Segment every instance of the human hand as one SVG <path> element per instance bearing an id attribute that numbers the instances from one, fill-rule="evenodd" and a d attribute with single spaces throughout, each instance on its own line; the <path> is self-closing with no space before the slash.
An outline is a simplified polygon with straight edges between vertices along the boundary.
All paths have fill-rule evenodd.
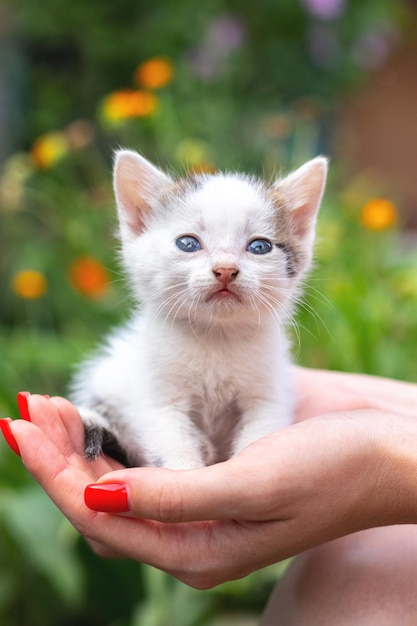
<path id="1" fill-rule="evenodd" d="M 314 416 L 332 412 L 368 409 L 390 412 L 397 415 L 413 417 L 416 415 L 417 397 L 417 384 L 367 375 L 293 367 L 295 380 L 297 404 L 295 415 L 295 421 L 300 421 Z"/>
<path id="2" fill-rule="evenodd" d="M 345 534 L 376 525 L 415 522 L 416 482 L 410 472 L 410 465 L 416 465 L 413 441 L 417 439 L 416 421 L 408 418 L 393 419 L 391 415 L 373 411 L 341 413 L 310 419 L 257 441 L 249 446 L 238 456 L 224 463 L 193 471 L 178 471 L 156 468 L 123 469 L 110 459 L 101 458 L 91 464 L 84 460 L 82 449 L 82 426 L 76 409 L 65 400 L 33 396 L 28 400 L 32 423 L 22 420 L 13 422 L 10 427 L 17 441 L 24 464 L 70 521 L 90 542 L 100 555 L 117 554 L 153 565 L 198 588 L 207 588 L 228 580 L 242 577 L 255 570 Z M 120 504 L 111 514 L 89 510 L 84 501 L 84 491 L 92 482 L 101 486 L 87 489 L 87 494 L 101 490 L 101 500 L 107 494 L 107 504 Z M 108 491 L 108 485 L 116 485 L 117 491 Z"/>

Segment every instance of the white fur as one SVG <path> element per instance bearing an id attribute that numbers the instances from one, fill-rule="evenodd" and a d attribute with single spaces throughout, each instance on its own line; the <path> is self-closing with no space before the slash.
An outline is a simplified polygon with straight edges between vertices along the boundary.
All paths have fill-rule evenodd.
<path id="1" fill-rule="evenodd" d="M 286 194 L 293 206 L 284 207 L 274 198 L 275 188 L 269 190 L 258 182 L 237 175 L 218 175 L 200 179 L 179 192 L 168 177 L 134 152 L 123 151 L 117 155 L 115 170 L 115 189 L 119 212 L 123 259 L 141 306 L 128 325 L 114 333 L 100 354 L 85 364 L 76 378 L 74 400 L 81 408 L 86 425 L 106 428 L 113 432 L 133 463 L 140 458 L 145 464 L 180 469 L 196 468 L 219 460 L 220 438 L 230 437 L 230 454 L 237 454 L 251 442 L 290 423 L 294 400 L 290 378 L 288 343 L 284 329 L 291 312 L 300 281 L 309 267 L 315 220 L 324 188 L 326 161 L 318 158 L 301 168 L 299 177 L 293 174 L 293 183 L 276 183 L 276 189 Z M 254 255 L 247 251 L 248 242 L 260 238 L 282 244 L 277 215 L 284 210 L 288 212 L 289 235 L 305 248 L 305 260 L 299 263 L 296 275 L 288 276 L 286 254 L 276 245 L 267 255 Z M 239 273 L 228 286 L 231 293 L 219 294 L 220 283 L 214 272 L 219 268 L 232 268 Z M 198 252 L 184 253 L 174 244 L 177 238 L 186 235 L 197 237 L 203 247 Z M 228 433 L 227 414 L 233 409 L 239 411 L 238 425 Z M 106 406 L 115 417 L 109 423 L 97 406 Z M 298 186 L 306 198 L 301 203 L 295 191 Z"/>

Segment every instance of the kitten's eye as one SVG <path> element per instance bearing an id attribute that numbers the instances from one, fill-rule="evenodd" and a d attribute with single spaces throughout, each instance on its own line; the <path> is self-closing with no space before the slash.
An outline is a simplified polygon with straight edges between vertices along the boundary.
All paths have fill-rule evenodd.
<path id="1" fill-rule="evenodd" d="M 263 255 L 271 252 L 273 246 L 268 240 L 264 239 L 255 239 L 249 243 L 246 249 L 250 253 L 258 255 Z"/>
<path id="2" fill-rule="evenodd" d="M 189 253 L 196 252 L 201 249 L 201 245 L 198 239 L 192 236 L 182 236 L 176 240 L 176 245 L 181 251 Z"/>

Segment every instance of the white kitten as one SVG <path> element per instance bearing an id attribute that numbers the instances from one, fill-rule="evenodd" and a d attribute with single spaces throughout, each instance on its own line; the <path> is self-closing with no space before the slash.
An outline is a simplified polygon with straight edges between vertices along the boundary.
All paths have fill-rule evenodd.
<path id="1" fill-rule="evenodd" d="M 178 469 L 196 468 L 223 460 L 238 453 L 251 442 L 291 423 L 294 400 L 290 377 L 290 364 L 285 326 L 299 293 L 300 282 L 310 266 L 316 219 L 325 185 L 327 162 L 322 156 L 312 160 L 287 177 L 269 186 L 255 179 L 236 174 L 222 174 L 194 176 L 174 181 L 135 152 L 121 151 L 116 154 L 114 181 L 120 224 L 122 257 L 141 307 L 128 325 L 114 333 L 101 353 L 85 364 L 76 377 L 73 398 L 81 410 L 86 432 L 85 453 L 87 458 L 94 458 L 103 450 L 130 465 L 155 465 Z"/>

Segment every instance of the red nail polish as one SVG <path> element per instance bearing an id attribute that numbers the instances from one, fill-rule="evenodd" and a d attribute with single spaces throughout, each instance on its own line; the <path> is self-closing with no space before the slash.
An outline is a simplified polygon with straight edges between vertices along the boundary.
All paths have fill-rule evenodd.
<path id="1" fill-rule="evenodd" d="M 12 420 L 9 418 L 0 419 L 0 427 L 3 435 L 7 443 L 14 453 L 20 456 L 20 451 L 16 440 L 10 428 L 10 424 Z"/>
<path id="2" fill-rule="evenodd" d="M 123 483 L 103 483 L 101 484 L 91 484 L 86 487 L 84 494 L 85 503 L 87 507 L 95 511 L 114 513 L 126 512 L 130 510 L 127 489 Z"/>
<path id="3" fill-rule="evenodd" d="M 18 407 L 21 418 L 27 421 L 31 421 L 28 406 L 28 399 L 31 394 L 27 391 L 22 391 L 17 394 L 17 399 Z"/>

